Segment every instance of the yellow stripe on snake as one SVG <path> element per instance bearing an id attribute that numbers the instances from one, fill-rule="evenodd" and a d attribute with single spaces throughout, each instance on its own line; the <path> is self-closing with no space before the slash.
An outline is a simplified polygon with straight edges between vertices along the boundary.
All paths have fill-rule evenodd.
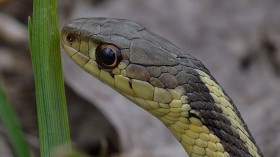
<path id="1" fill-rule="evenodd" d="M 183 51 L 164 38 L 149 31 L 139 24 L 130 20 L 103 18 L 82 18 L 71 21 L 65 25 L 62 31 L 62 46 L 70 57 L 75 62 L 85 70 L 126 97 L 139 106 L 154 115 L 168 127 L 187 152 L 190 157 L 259 157 L 263 156 L 235 105 L 212 76 L 206 67 L 198 60 Z"/>

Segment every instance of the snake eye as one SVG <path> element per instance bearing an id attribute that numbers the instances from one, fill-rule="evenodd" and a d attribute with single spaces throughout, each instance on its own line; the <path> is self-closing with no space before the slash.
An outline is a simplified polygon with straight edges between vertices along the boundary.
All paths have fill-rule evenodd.
<path id="1" fill-rule="evenodd" d="M 67 36 L 67 40 L 69 43 L 73 43 L 76 39 L 76 35 L 74 34 L 68 34 Z"/>
<path id="2" fill-rule="evenodd" d="M 95 52 L 96 58 L 96 60 L 99 65 L 105 69 L 112 69 L 118 66 L 118 65 L 122 59 L 121 50 L 117 47 L 115 45 L 109 44 L 100 44 L 96 49 L 96 54 Z"/>

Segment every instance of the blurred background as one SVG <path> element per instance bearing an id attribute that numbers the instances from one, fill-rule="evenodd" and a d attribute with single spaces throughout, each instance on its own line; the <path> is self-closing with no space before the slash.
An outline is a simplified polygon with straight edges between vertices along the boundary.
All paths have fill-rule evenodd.
<path id="1" fill-rule="evenodd" d="M 280 0 L 237 0 L 233 1 L 215 0 L 121 0 L 58 0 L 59 6 L 59 15 L 61 26 L 70 19 L 82 17 L 95 17 L 99 16 L 123 18 L 131 19 L 141 23 L 151 31 L 161 35 L 180 47 L 188 53 L 202 61 L 236 104 L 264 155 L 270 157 L 280 157 L 280 75 Z M 73 144 L 76 149 L 93 157 L 98 156 L 133 157 L 166 157 L 170 156 L 181 157 L 187 156 L 181 146 L 163 125 L 156 119 L 86 73 L 77 66 L 62 52 L 70 125 Z M 34 90 L 34 83 L 28 44 L 27 18 L 32 15 L 32 0 L 0 0 L 0 78 L 3 83 L 8 96 L 15 109 L 27 138 L 30 148 L 35 156 L 39 156 L 39 148 L 38 129 Z M 14 157 L 3 126 L 0 121 L 0 157 Z"/>

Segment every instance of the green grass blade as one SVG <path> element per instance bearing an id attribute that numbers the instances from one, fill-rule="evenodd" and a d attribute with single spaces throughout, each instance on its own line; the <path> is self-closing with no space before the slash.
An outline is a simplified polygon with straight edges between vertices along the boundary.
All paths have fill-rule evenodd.
<path id="1" fill-rule="evenodd" d="M 0 117 L 5 127 L 5 129 L 6 131 L 14 151 L 17 157 L 30 157 L 30 153 L 28 149 L 28 146 L 23 135 L 23 133 L 20 127 L 13 110 L 6 97 L 0 83 Z"/>
<path id="2" fill-rule="evenodd" d="M 56 0 L 34 0 L 33 7 L 33 15 L 32 22 L 29 18 L 29 29 L 30 43 L 32 62 L 35 80 L 36 97 L 38 117 L 40 141 L 41 157 L 49 157 L 54 155 L 54 149 L 63 148 L 61 145 L 70 146 L 70 135 L 69 126 L 66 103 L 62 70 L 60 51 L 60 46 L 58 22 L 57 4 Z"/>

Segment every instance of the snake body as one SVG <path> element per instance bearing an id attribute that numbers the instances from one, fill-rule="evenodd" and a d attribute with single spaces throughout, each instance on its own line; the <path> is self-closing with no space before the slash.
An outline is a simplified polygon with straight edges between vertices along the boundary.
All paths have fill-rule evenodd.
<path id="1" fill-rule="evenodd" d="M 184 148 L 189 156 L 194 157 L 259 157 L 263 156 L 261 152 L 236 107 L 232 101 L 216 81 L 205 66 L 198 60 L 186 53 L 164 38 L 149 31 L 141 25 L 133 21 L 121 19 L 99 18 L 83 18 L 70 21 L 64 26 L 62 32 L 62 46 L 70 57 L 75 62 L 85 70 L 126 97 L 139 106 L 149 112 L 160 120 L 167 126 Z"/>

